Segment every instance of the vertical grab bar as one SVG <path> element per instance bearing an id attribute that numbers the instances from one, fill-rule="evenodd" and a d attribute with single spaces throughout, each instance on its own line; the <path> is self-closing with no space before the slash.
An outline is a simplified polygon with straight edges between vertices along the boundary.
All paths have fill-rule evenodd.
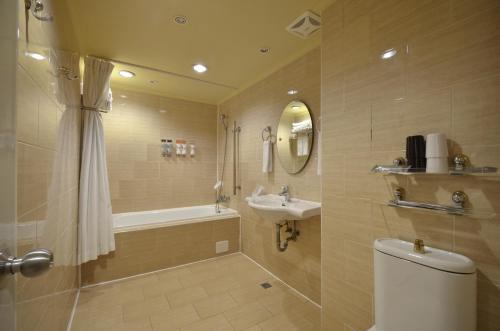
<path id="1" fill-rule="evenodd" d="M 242 189 L 240 188 L 242 187 L 237 184 L 237 158 L 239 159 L 238 154 L 239 156 L 239 134 L 241 130 L 241 129 L 238 125 L 237 127 L 236 121 L 234 121 L 233 126 L 233 195 L 237 195 L 237 189 Z"/>

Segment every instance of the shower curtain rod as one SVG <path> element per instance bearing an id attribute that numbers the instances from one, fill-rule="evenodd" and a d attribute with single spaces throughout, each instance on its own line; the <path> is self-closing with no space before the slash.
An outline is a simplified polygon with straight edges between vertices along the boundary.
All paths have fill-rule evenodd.
<path id="1" fill-rule="evenodd" d="M 129 62 L 117 60 L 116 59 L 94 56 L 94 57 L 109 61 L 113 63 L 118 64 L 135 67 L 168 75 L 177 77 L 191 80 L 199 82 L 216 86 L 234 90 L 236 90 L 239 88 L 232 86 L 228 85 L 211 81 L 195 78 L 185 75 L 173 72 L 146 66 Z"/>

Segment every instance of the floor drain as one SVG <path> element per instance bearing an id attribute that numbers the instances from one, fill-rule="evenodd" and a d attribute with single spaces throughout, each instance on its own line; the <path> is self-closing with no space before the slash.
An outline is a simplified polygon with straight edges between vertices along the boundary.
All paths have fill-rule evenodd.
<path id="1" fill-rule="evenodd" d="M 259 285 L 265 289 L 271 288 L 272 286 L 272 285 L 266 282 Z"/>

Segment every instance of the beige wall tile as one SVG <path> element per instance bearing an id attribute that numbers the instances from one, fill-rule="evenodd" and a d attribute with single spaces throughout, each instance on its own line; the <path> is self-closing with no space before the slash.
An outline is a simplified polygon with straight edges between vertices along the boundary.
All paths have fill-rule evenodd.
<path id="1" fill-rule="evenodd" d="M 110 183 L 113 212 L 118 213 L 133 211 L 162 209 L 197 205 L 212 204 L 214 199 L 213 188 L 216 179 L 217 138 L 216 134 L 217 112 L 216 106 L 116 89 L 114 93 L 118 96 L 111 113 L 103 115 L 104 128 L 106 141 L 109 179 Z M 161 156 L 161 139 L 174 139 L 183 138 L 196 144 L 196 156 L 175 157 L 175 150 L 170 158 Z"/>
<path id="2" fill-rule="evenodd" d="M 17 74 L 16 114 L 17 118 L 17 194 L 18 256 L 23 255 L 27 250 L 39 247 L 50 249 L 54 253 L 55 259 L 54 267 L 48 273 L 36 278 L 16 277 L 16 316 L 18 330 L 66 330 L 78 287 L 78 268 L 75 264 L 76 252 L 77 200 L 79 151 L 78 139 L 73 146 L 67 144 L 64 166 L 53 162 L 58 152 L 56 144 L 58 138 L 59 121 L 63 113 L 63 108 L 56 100 L 53 85 L 54 77 L 50 74 L 48 61 L 35 61 L 23 55 L 25 45 L 23 27 L 21 27 L 19 43 Z M 39 24 L 30 24 L 30 44 L 46 53 L 61 46 L 60 31 L 56 31 L 53 25 L 48 25 L 44 28 Z M 79 138 L 79 124 L 76 123 L 74 135 Z M 24 18 L 24 8 L 19 5 L 19 15 Z M 30 229 L 28 238 L 21 234 L 26 228 Z M 63 49 L 73 49 L 71 46 Z"/>
<path id="3" fill-rule="evenodd" d="M 315 125 L 321 115 L 320 104 L 320 50 L 316 49 L 226 101 L 219 106 L 219 112 L 228 116 L 228 122 L 231 126 L 234 120 L 241 127 L 239 151 L 240 160 L 239 167 L 239 179 L 242 189 L 235 197 L 231 197 L 230 206 L 237 209 L 242 216 L 242 251 L 251 257 L 289 284 L 315 301 L 320 303 L 320 235 L 321 229 L 319 217 L 299 223 L 301 234 L 297 242 L 290 243 L 288 250 L 280 254 L 275 249 L 274 226 L 259 216 L 248 206 L 244 198 L 250 196 L 256 185 L 264 185 L 267 193 L 278 192 L 281 185 L 289 185 L 292 196 L 316 201 L 320 201 L 320 185 L 321 177 L 317 175 L 317 143 L 313 143 L 312 155 L 304 169 L 300 173 L 293 175 L 287 174 L 280 165 L 276 151 L 273 160 L 274 173 L 262 174 L 262 145 L 261 132 L 263 128 L 270 125 L 275 133 L 283 109 L 292 100 L 300 100 L 309 106 Z M 226 194 L 232 194 L 232 163 L 233 140 L 230 126 L 228 136 L 226 163 L 224 178 Z M 221 161 L 224 141 L 224 131 L 219 124 L 219 157 Z M 294 96 L 288 96 L 287 91 L 293 88 L 300 92 Z"/>
<path id="4" fill-rule="evenodd" d="M 40 95 L 41 93 L 36 84 L 28 74 L 22 67 L 18 67 L 16 81 L 17 79 L 17 90 L 16 88 L 17 96 L 17 132 L 18 140 L 28 143 L 35 143 L 38 137 L 38 108 Z"/>
<path id="5" fill-rule="evenodd" d="M 405 136 L 441 132 L 448 135 L 451 155 L 460 152 L 468 154 L 473 164 L 499 166 L 500 145 L 498 141 L 498 100 L 499 34 L 500 6 L 492 1 L 360 1 L 342 0 L 336 2 L 322 13 L 322 112 L 323 166 L 324 170 L 322 192 L 322 330 L 365 330 L 373 325 L 373 268 L 372 243 L 375 238 L 390 237 L 412 241 L 419 237 L 432 246 L 461 253 L 473 259 L 478 267 L 478 330 L 495 330 L 498 320 L 500 249 L 496 243 L 500 235 L 495 218 L 457 217 L 390 208 L 384 205 L 391 198 L 395 187 L 404 187 L 408 199 L 449 204 L 451 195 L 455 190 L 463 190 L 469 197 L 468 207 L 491 214 L 498 211 L 497 201 L 499 196 L 497 178 L 433 176 L 409 177 L 369 175 L 369 170 L 375 164 L 390 164 L 395 157 L 404 156 Z M 397 56 L 384 61 L 379 56 L 391 47 L 397 51 Z"/>

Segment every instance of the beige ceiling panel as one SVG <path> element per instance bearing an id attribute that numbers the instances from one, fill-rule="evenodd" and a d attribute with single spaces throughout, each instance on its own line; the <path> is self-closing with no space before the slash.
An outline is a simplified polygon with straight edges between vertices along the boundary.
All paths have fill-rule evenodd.
<path id="1" fill-rule="evenodd" d="M 285 30 L 286 26 L 308 9 L 318 13 L 335 0 L 254 0 L 250 1 L 238 0 L 66 0 L 72 14 L 72 20 L 77 34 L 81 52 L 155 68 L 240 88 L 249 84 L 279 68 L 306 51 L 319 45 L 320 41 L 319 33 L 308 39 L 302 39 L 292 35 Z M 158 91 L 146 84 L 139 83 L 139 79 L 120 83 L 135 88 L 163 93 L 189 95 L 212 95 L 207 99 L 219 101 L 235 92 L 230 89 L 226 90 L 193 82 L 179 84 L 178 78 L 166 77 L 161 79 L 151 77 L 146 80 L 157 79 L 166 86 Z M 203 63 L 210 69 L 202 75 L 192 72 L 192 65 L 199 62 Z M 173 22 L 173 17 L 180 14 L 187 16 L 189 24 L 179 25 Z M 261 54 L 258 50 L 262 47 L 268 47 L 272 50 L 267 54 Z M 180 91 L 189 88 L 195 91 Z"/>
<path id="2" fill-rule="evenodd" d="M 206 103 L 215 104 L 228 93 L 232 93 L 235 89 L 209 84 L 195 80 L 163 74 L 153 71 L 115 64 L 115 68 L 112 74 L 111 87 L 116 87 L 158 95 L 171 97 Z M 123 69 L 132 71 L 137 75 L 132 79 L 123 78 L 119 75 L 119 71 Z"/>

